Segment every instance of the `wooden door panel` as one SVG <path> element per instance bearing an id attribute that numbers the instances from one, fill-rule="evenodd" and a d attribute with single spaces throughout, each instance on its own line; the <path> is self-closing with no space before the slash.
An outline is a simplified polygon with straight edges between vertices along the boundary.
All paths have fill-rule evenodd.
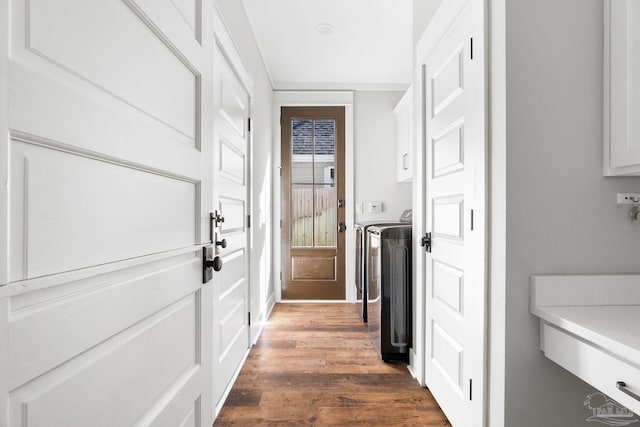
<path id="1" fill-rule="evenodd" d="M 454 194 L 444 196 L 432 199 L 432 230 L 435 236 L 462 244 L 464 243 L 464 195 Z"/>
<path id="2" fill-rule="evenodd" d="M 244 141 L 246 137 L 246 123 L 248 107 L 247 102 L 246 92 L 237 80 L 234 75 L 226 73 L 220 76 L 220 95 L 221 99 L 220 112 L 221 117 L 231 128 L 238 138 L 238 142 Z M 244 147 L 241 142 L 238 147 Z"/>
<path id="3" fill-rule="evenodd" d="M 197 380 L 198 360 L 195 352 L 199 345 L 198 325 L 196 315 L 198 296 L 197 291 L 181 299 L 121 333 L 97 345 L 76 358 L 10 392 L 10 426 L 99 426 L 132 425 L 153 413 L 150 409 L 162 405 L 162 399 L 169 399 L 186 383 Z"/>
<path id="4" fill-rule="evenodd" d="M 300 255 L 300 256 L 291 256 L 291 278 L 294 280 L 316 280 L 320 281 L 325 280 L 332 281 L 336 281 L 336 273 L 337 257 L 335 256 L 324 257 L 315 255 L 313 256 L 308 256 Z"/>
<path id="5" fill-rule="evenodd" d="M 455 47 L 449 58 L 445 59 L 443 64 L 439 64 L 439 69 L 434 72 L 430 80 L 432 97 L 432 117 L 436 117 L 440 113 L 451 103 L 461 95 L 464 89 L 464 43 L 462 42 Z"/>
<path id="6" fill-rule="evenodd" d="M 16 295 L 10 298 L 11 307 L 9 329 L 9 388 L 14 389 L 76 357 L 86 349 L 96 346 L 164 308 L 172 303 L 198 291 L 198 279 L 201 275 L 200 260 L 189 253 L 178 258 L 157 262 L 148 266 L 134 268 L 129 271 L 106 275 L 83 281 Z"/>
<path id="7" fill-rule="evenodd" d="M 173 176 L 135 169 L 125 164 L 20 142 L 13 141 L 11 145 L 12 160 L 11 181 L 11 247 L 10 280 L 14 281 L 43 276 L 196 245 L 196 184 Z"/>
<path id="8" fill-rule="evenodd" d="M 220 167 L 219 174 L 223 177 L 241 186 L 245 186 L 246 166 L 246 154 L 234 147 L 231 143 L 223 139 L 220 142 Z"/>
<path id="9" fill-rule="evenodd" d="M 449 384 L 453 386 L 453 390 L 457 394 L 459 399 L 463 399 L 463 372 L 464 360 L 463 355 L 464 349 L 462 345 L 445 330 L 445 327 L 440 326 L 437 321 L 432 320 L 432 338 L 430 350 L 430 356 L 433 360 L 433 364 L 443 377 L 447 379 Z"/>
<path id="10" fill-rule="evenodd" d="M 202 0 L 123 0 L 134 7 L 142 10 L 147 17 L 159 27 L 169 40 L 176 44 L 181 52 L 187 52 L 187 57 L 198 56 L 195 52 L 202 43 L 202 25 L 200 21 L 200 12 L 202 8 Z M 176 10 L 178 13 L 178 19 L 176 19 Z M 168 20 L 167 17 L 173 17 Z"/>
<path id="11" fill-rule="evenodd" d="M 191 36 L 173 31 L 168 27 L 183 19 L 166 11 L 162 16 L 156 7 L 148 11 L 161 22 L 152 21 L 144 10 L 133 2 L 91 2 L 91 7 L 85 8 L 86 2 L 73 1 L 75 8 L 41 0 L 28 2 L 24 0 L 12 2 L 12 55 L 9 64 L 10 88 L 9 124 L 13 134 L 44 138 L 43 143 L 71 145 L 84 149 L 187 176 L 200 175 L 201 130 L 196 125 L 202 122 L 203 103 L 197 92 L 203 88 L 202 77 L 207 71 L 202 46 Z M 75 37 L 79 25 L 83 29 L 88 23 L 96 24 L 91 28 Z M 102 8 L 106 8 L 105 16 L 93 15 Z M 142 39 L 132 41 L 132 34 L 143 34 Z M 167 66 L 167 70 L 154 68 L 161 64 Z M 122 32 L 122 27 L 130 28 L 132 33 Z M 147 55 L 152 56 L 150 61 L 140 61 Z M 167 157 L 165 150 L 170 150 L 174 155 Z M 114 18 L 109 22 L 104 16 Z"/>
<path id="12" fill-rule="evenodd" d="M 235 199 L 227 197 L 220 197 L 218 206 L 220 211 L 225 213 L 225 221 L 220 226 L 221 236 L 225 238 L 232 234 L 237 232 L 244 233 L 245 229 L 245 223 L 246 201 L 241 199 Z"/>
<path id="13" fill-rule="evenodd" d="M 457 122 L 443 133 L 432 139 L 432 155 L 433 171 L 432 178 L 435 178 L 459 171 L 464 168 L 464 121 Z"/>
<path id="14" fill-rule="evenodd" d="M 132 106 L 161 124 L 182 135 L 185 142 L 195 145 L 196 134 L 197 96 L 199 74 L 190 63 L 184 60 L 180 52 L 163 38 L 163 34 L 146 16 L 142 10 L 134 7 L 135 3 L 90 1 L 76 0 L 30 0 L 28 8 L 18 2 L 18 20 L 14 35 L 23 27 L 27 36 L 18 37 L 18 55 L 24 53 L 26 57 L 38 55 L 30 61 L 44 60 L 66 74 L 66 80 L 76 76 L 102 92 Z M 73 13 L 69 11 L 81 11 L 82 19 L 78 19 L 78 12 Z"/>
<path id="15" fill-rule="evenodd" d="M 432 298 L 452 310 L 459 315 L 463 315 L 464 277 L 464 271 L 460 269 L 447 264 L 441 261 L 432 259 L 432 263 L 429 269 L 433 275 L 432 282 L 433 280 Z"/>

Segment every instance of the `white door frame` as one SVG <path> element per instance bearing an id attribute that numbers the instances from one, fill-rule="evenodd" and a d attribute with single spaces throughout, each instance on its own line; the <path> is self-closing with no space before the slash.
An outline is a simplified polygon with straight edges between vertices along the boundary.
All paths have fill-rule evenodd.
<path id="1" fill-rule="evenodd" d="M 354 198 L 354 146 L 353 107 L 354 93 L 350 91 L 332 92 L 310 91 L 274 91 L 273 114 L 273 176 L 273 219 L 272 226 L 274 231 L 273 236 L 273 262 L 272 266 L 275 298 L 277 302 L 282 301 L 282 284 L 280 276 L 282 258 L 281 253 L 281 245 L 280 222 L 282 215 L 280 203 L 281 197 L 280 173 L 281 145 L 280 114 L 281 107 L 308 106 L 345 106 L 345 141 L 346 213 L 346 236 L 345 252 L 346 262 L 345 274 L 346 302 L 355 302 L 355 293 L 352 286 L 348 286 L 355 271 L 355 260 L 348 256 L 355 251 L 353 226 L 355 217 L 353 202 Z"/>
<path id="2" fill-rule="evenodd" d="M 413 206 L 414 212 L 413 234 L 414 240 L 413 277 L 416 288 L 416 308 L 414 330 L 414 345 L 410 355 L 410 369 L 420 385 L 425 386 L 428 375 L 424 368 L 424 359 L 426 355 L 426 316 L 425 307 L 427 295 L 424 286 L 426 282 L 426 266 L 424 254 L 424 248 L 420 246 L 420 240 L 425 234 L 428 222 L 426 205 L 427 155 L 425 151 L 426 127 L 423 118 L 426 112 L 424 96 L 426 71 L 423 63 L 440 43 L 464 10 L 470 0 L 449 0 L 442 3 L 415 47 L 414 102 L 414 180 Z M 488 334 L 486 326 L 485 329 L 483 355 L 484 363 L 483 384 L 475 384 L 474 388 L 482 388 L 483 402 L 482 419 L 478 425 L 486 426 L 489 400 L 487 368 L 489 361 L 487 350 Z M 489 76 L 490 52 L 487 48 L 491 42 L 489 27 L 486 23 L 489 9 L 490 0 L 484 0 L 485 18 L 484 38 L 485 42 L 485 87 L 488 87 Z M 489 219 L 490 199 L 490 189 L 488 177 L 490 170 L 487 165 L 485 179 L 485 216 Z M 490 317 L 488 298 L 484 300 L 485 325 Z M 490 141 L 488 133 L 486 139 L 486 161 L 489 161 L 489 151 Z M 486 225 L 486 240 L 490 239 L 490 228 Z M 489 288 L 489 281 L 485 279 L 485 296 Z M 490 102 L 490 93 L 486 90 L 486 103 Z M 488 255 L 489 244 L 485 241 L 485 250 Z M 487 277 L 489 273 L 488 261 L 485 265 Z"/>

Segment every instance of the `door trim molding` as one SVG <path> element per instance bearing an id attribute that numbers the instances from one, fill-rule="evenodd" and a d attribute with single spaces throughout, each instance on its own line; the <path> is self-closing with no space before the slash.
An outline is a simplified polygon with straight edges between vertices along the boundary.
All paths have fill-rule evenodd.
<path id="1" fill-rule="evenodd" d="M 272 160 L 273 170 L 272 178 L 274 183 L 273 188 L 273 219 L 272 223 L 273 239 L 272 275 L 276 300 L 278 302 L 282 301 L 281 282 L 279 277 L 281 262 L 281 236 L 280 229 L 281 209 L 279 201 L 281 200 L 280 171 L 281 147 L 280 113 L 281 107 L 308 106 L 345 106 L 345 181 L 346 200 L 354 201 L 354 114 L 353 105 L 354 93 L 350 91 L 322 92 L 308 91 L 274 91 L 273 112 L 273 130 L 272 149 L 273 156 Z M 345 283 L 349 283 L 348 279 L 354 275 L 354 261 L 347 255 L 354 252 L 353 227 L 355 216 L 353 203 L 346 203 L 345 217 L 347 225 L 345 251 L 346 256 Z M 346 286 L 346 301 L 351 302 L 356 299 L 351 286 Z"/>

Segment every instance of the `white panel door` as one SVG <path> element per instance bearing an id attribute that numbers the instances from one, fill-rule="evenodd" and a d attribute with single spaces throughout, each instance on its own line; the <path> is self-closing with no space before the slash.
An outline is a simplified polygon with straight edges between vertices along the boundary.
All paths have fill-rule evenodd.
<path id="1" fill-rule="evenodd" d="M 212 94 L 213 36 L 212 19 L 212 6 L 199 0 L 92 0 L 13 0 L 0 2 L 0 37 L 10 48 L 0 48 L 0 113 L 2 196 L 0 219 L 0 425 L 16 427 L 210 426 L 213 420 L 211 365 L 212 282 L 203 286 L 201 248 L 209 240 L 208 215 L 212 208 Z"/>
<path id="2" fill-rule="evenodd" d="M 249 97 L 220 48 L 216 45 L 214 89 L 216 93 L 215 100 L 215 126 L 214 151 L 217 155 L 215 165 L 215 204 L 224 221 L 217 227 L 214 238 L 220 244 L 216 246 L 216 254 L 222 258 L 223 265 L 213 289 L 213 360 L 214 402 L 219 409 L 226 391 L 232 386 L 231 382 L 249 348 L 249 255 L 247 217 L 249 210 L 248 202 L 249 164 L 249 133 L 248 129 Z"/>
<path id="3" fill-rule="evenodd" d="M 484 386 L 484 292 L 485 238 L 484 223 L 485 153 L 483 0 L 471 0 L 440 43 L 425 61 L 426 131 L 426 144 L 427 232 L 431 232 L 432 242 L 431 253 L 426 253 L 426 327 L 425 382 L 454 427 L 483 426 Z"/>

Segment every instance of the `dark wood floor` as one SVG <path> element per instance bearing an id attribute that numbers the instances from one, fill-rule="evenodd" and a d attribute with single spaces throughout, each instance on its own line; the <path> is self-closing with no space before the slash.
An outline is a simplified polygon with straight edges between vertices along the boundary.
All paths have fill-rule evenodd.
<path id="1" fill-rule="evenodd" d="M 241 426 L 445 426 L 450 425 L 428 390 L 421 388 L 408 372 L 405 365 L 383 363 L 371 344 L 366 328 L 360 321 L 351 304 L 287 304 L 276 306 L 258 342 L 251 352 L 224 406 L 215 423 L 214 427 Z"/>

